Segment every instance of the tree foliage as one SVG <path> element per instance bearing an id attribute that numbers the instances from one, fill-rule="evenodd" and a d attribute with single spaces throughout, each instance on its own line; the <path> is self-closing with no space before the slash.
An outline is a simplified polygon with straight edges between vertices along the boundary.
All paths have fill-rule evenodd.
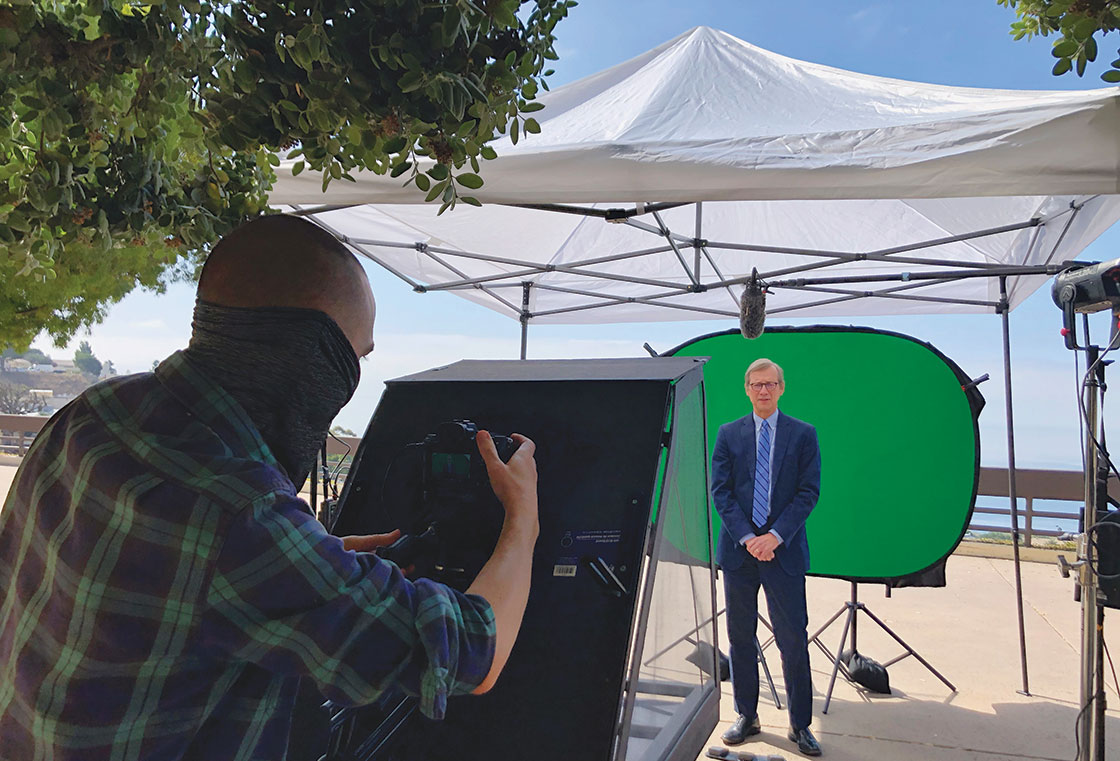
<path id="1" fill-rule="evenodd" d="M 0 380 L 0 414 L 11 414 L 15 415 L 34 414 L 42 411 L 47 408 L 46 402 L 40 395 L 31 393 L 29 389 L 25 386 Z"/>
<path id="2" fill-rule="evenodd" d="M 1015 40 L 1054 34 L 1056 38 L 1051 53 L 1057 59 L 1052 73 L 1058 76 L 1074 70 L 1078 76 L 1083 76 L 1089 63 L 1094 62 L 1098 54 L 1097 33 L 1102 37 L 1120 28 L 1120 0 L 998 0 L 999 4 L 1013 9 L 1019 18 L 1011 26 L 1011 33 Z M 1120 58 L 1119 56 L 1101 76 L 1105 82 L 1120 83 Z"/>
<path id="3" fill-rule="evenodd" d="M 481 187 L 480 160 L 496 155 L 487 143 L 508 131 L 513 140 L 541 129 L 532 116 L 554 52 L 554 27 L 575 3 L 571 0 L 290 0 L 217 4 L 195 0 L 168 0 L 146 4 L 109 0 L 9 0 L 0 7 L 0 111 L 10 117 L 0 129 L 0 344 L 26 345 L 43 329 L 61 345 L 77 330 L 102 318 L 105 309 L 137 286 L 160 289 L 171 280 L 192 275 L 209 244 L 237 224 L 264 211 L 280 150 L 299 159 L 295 170 L 322 170 L 324 189 L 331 181 L 352 179 L 355 170 L 388 173 L 418 187 L 418 198 L 441 203 L 441 211 L 459 202 L 478 203 L 460 190 Z"/>
<path id="4" fill-rule="evenodd" d="M 84 373 L 95 378 L 99 377 L 102 369 L 102 363 L 95 356 L 88 341 L 81 341 L 74 355 L 74 363 L 76 367 Z"/>

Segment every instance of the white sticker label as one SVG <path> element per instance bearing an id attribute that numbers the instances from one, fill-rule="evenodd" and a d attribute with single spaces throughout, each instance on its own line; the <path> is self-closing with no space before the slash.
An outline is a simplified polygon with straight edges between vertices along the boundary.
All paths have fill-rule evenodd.
<path id="1" fill-rule="evenodd" d="M 575 577 L 577 570 L 577 565 L 555 565 L 553 575 L 559 577 Z"/>

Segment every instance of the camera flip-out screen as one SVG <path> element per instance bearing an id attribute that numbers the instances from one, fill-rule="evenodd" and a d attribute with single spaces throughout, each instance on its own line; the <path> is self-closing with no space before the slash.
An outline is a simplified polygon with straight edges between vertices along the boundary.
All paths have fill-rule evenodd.
<path id="1" fill-rule="evenodd" d="M 464 590 L 490 555 L 502 527 L 503 510 L 490 489 L 473 438 L 472 424 L 495 435 L 524 434 L 536 442 L 540 529 L 534 557 L 530 596 L 519 638 L 502 676 L 489 694 L 451 698 L 445 720 L 434 723 L 390 700 L 371 708 L 347 726 L 344 749 L 336 736 L 331 757 L 476 761 L 530 757 L 537 761 L 663 761 L 696 758 L 716 724 L 719 693 L 714 656 L 714 571 L 710 552 L 702 361 L 692 358 L 570 361 L 465 362 L 389 382 L 355 457 L 334 531 L 341 536 L 401 530 L 418 538 L 409 561 L 423 574 Z"/>

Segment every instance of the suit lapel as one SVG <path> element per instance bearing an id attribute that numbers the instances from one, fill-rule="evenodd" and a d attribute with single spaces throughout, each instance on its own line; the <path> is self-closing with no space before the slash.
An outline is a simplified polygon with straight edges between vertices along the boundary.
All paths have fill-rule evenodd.
<path id="1" fill-rule="evenodd" d="M 785 460 L 785 456 L 792 433 L 790 425 L 780 420 L 781 414 L 779 411 L 775 416 L 776 425 L 772 472 L 771 479 L 771 487 L 772 493 L 780 473 Z"/>
<path id="2" fill-rule="evenodd" d="M 754 421 L 753 415 L 748 415 L 743 419 L 742 434 L 744 438 L 744 444 L 743 451 L 748 463 L 748 468 L 752 483 L 755 477 L 756 463 L 756 441 Z"/>

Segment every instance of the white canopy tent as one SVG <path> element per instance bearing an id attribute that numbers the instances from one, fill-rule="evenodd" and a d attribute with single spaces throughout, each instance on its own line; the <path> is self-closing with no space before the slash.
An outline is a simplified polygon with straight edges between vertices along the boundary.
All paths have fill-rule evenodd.
<path id="1" fill-rule="evenodd" d="M 737 317 L 740 288 L 755 268 L 770 288 L 768 314 L 828 317 L 914 313 L 989 312 L 1003 314 L 1011 508 L 1017 525 L 1007 314 L 1120 217 L 1120 90 L 1014 91 L 935 86 L 859 74 L 778 56 L 713 29 L 698 27 L 630 61 L 542 95 L 541 133 L 493 143 L 499 157 L 483 165 L 482 209 L 464 205 L 442 216 L 401 180 L 362 172 L 355 183 L 335 180 L 324 194 L 317 173 L 291 176 L 292 161 L 283 162 L 270 202 L 302 212 L 421 292 L 447 290 L 522 321 L 522 357 L 529 323 L 592 323 Z M 1019 615 L 1024 691 L 1027 684 L 1021 593 Z"/>
<path id="2" fill-rule="evenodd" d="M 324 194 L 314 172 L 293 177 L 286 162 L 271 198 L 272 204 L 298 207 L 420 291 L 448 290 L 529 324 L 705 319 L 737 315 L 737 286 L 756 268 L 772 288 L 768 311 L 799 316 L 839 316 L 939 312 L 991 312 L 999 309 L 999 283 L 987 275 L 1007 274 L 1008 307 L 1013 308 L 1057 270 L 1120 217 L 1120 91 L 1114 88 L 1085 91 L 1029 92 L 933 86 L 847 72 L 771 54 L 716 30 L 700 27 L 632 60 L 541 96 L 541 134 L 494 143 L 500 157 L 483 165 L 482 208 L 461 207 L 441 217 L 401 180 L 364 173 L 353 183 L 335 180 Z M 867 282 L 906 277 L 909 283 L 868 289 Z"/>

